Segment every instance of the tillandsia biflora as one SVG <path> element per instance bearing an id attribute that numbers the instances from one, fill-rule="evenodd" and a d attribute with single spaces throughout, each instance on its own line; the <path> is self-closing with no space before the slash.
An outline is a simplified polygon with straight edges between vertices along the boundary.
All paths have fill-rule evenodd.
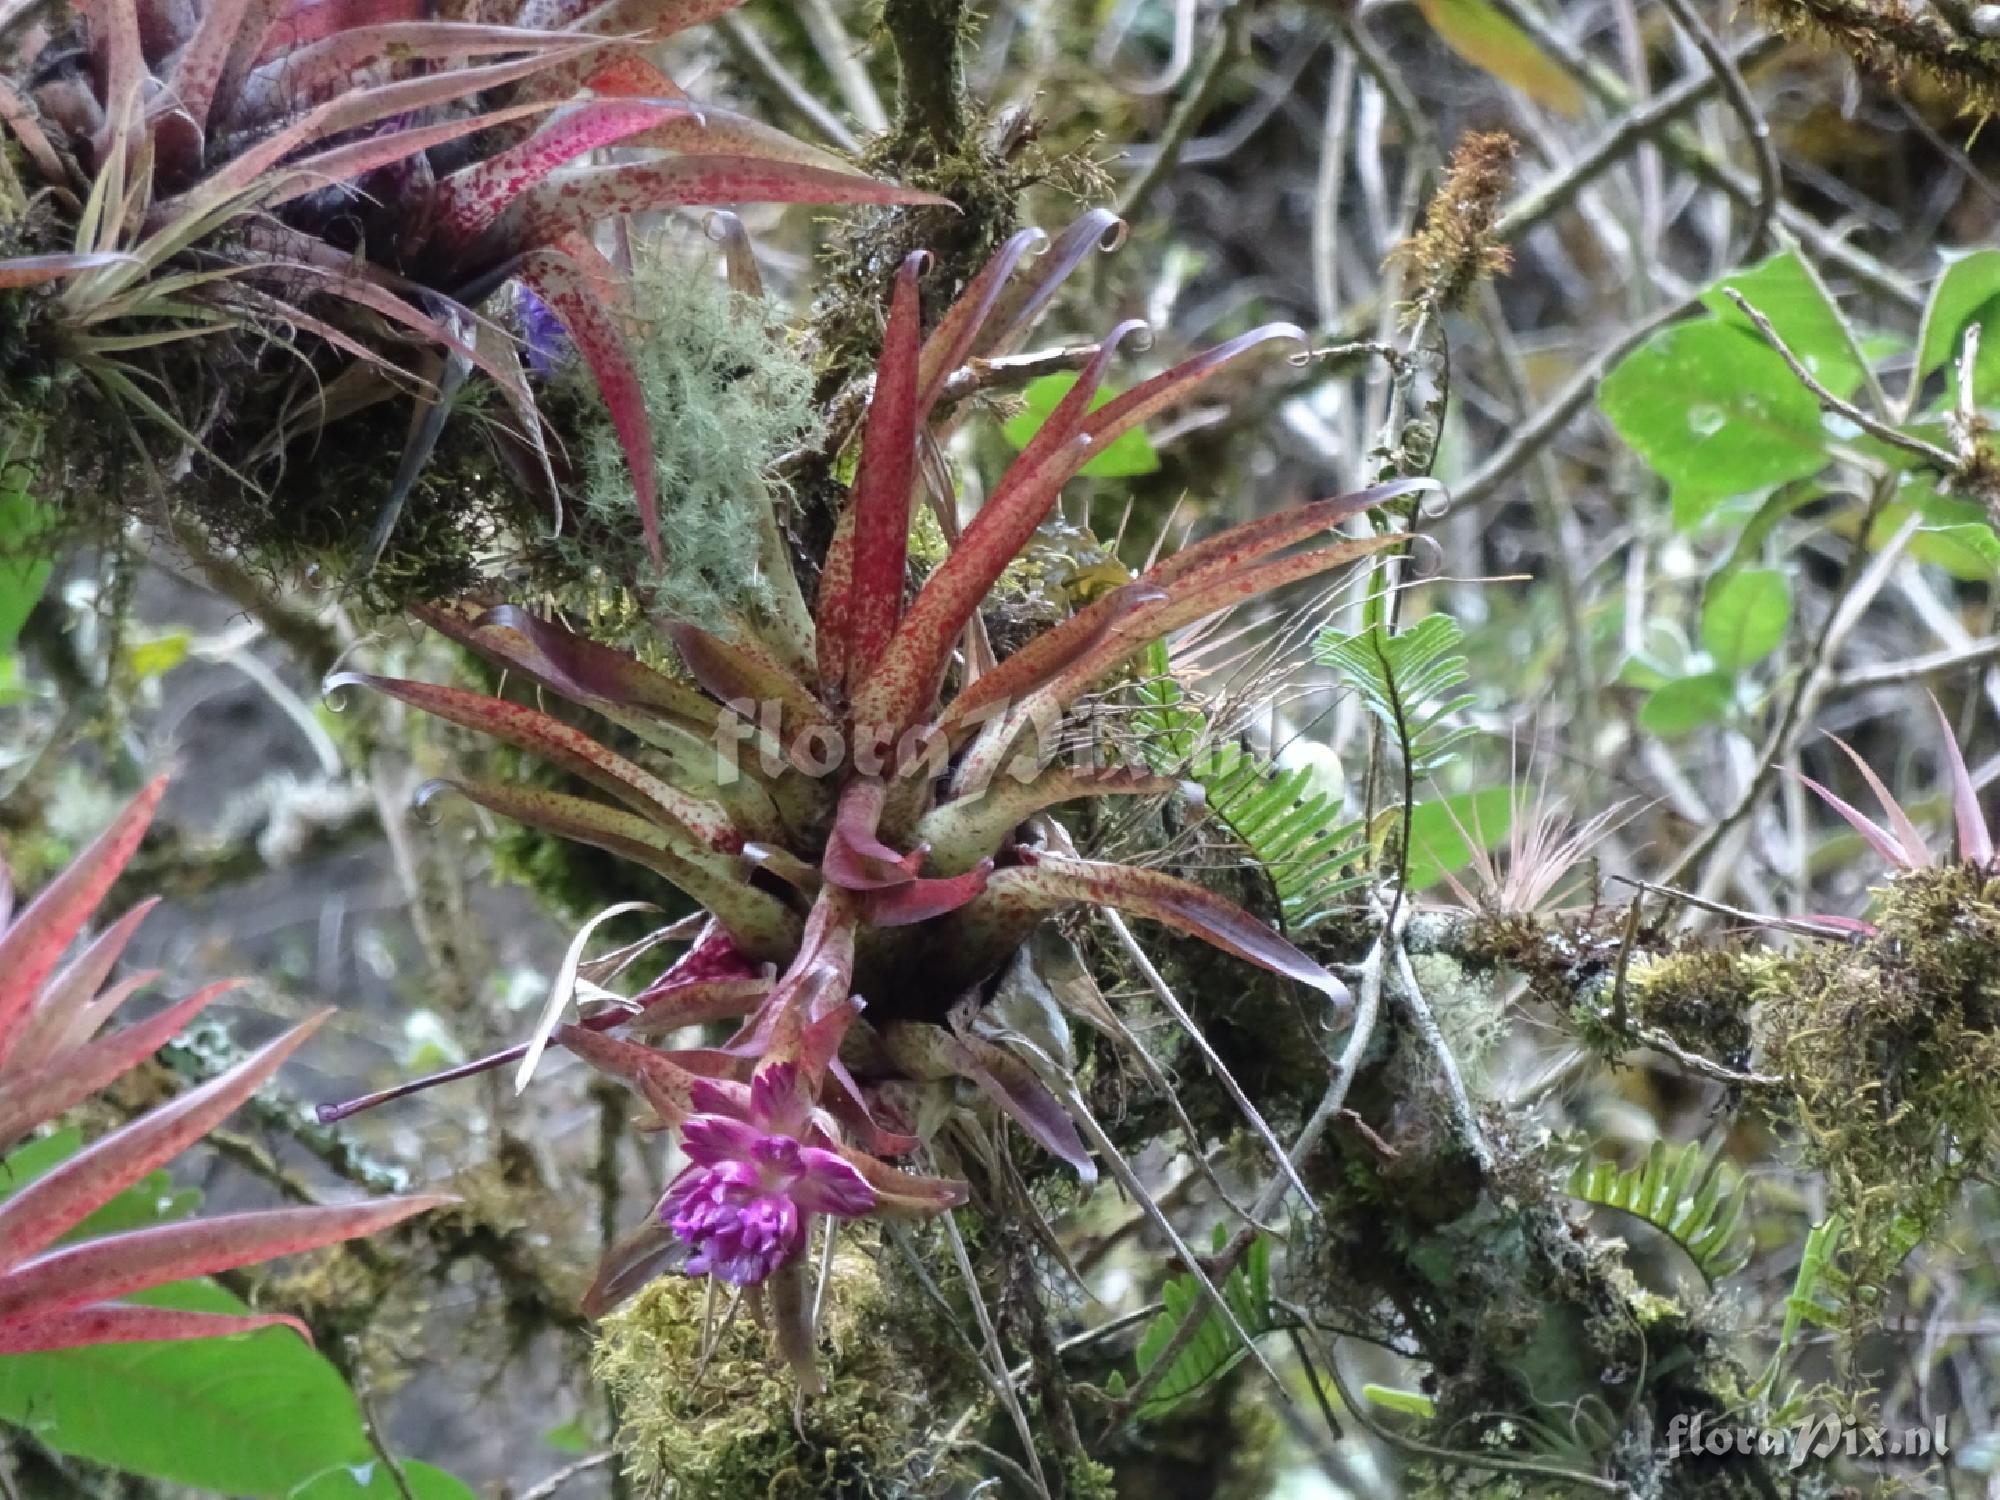
<path id="1" fill-rule="evenodd" d="M 1074 385 L 960 533 L 949 500 L 935 509 L 949 549 L 911 596 L 908 539 L 926 484 L 934 415 L 962 367 L 1004 350 L 1117 221 L 1101 211 L 1073 224 L 1033 263 L 1038 230 L 1012 236 L 924 337 L 917 302 L 926 257 L 912 254 L 897 271 L 852 486 L 809 609 L 785 556 L 769 558 L 770 604 L 725 636 L 669 618 L 670 600 L 652 606 L 689 682 L 517 607 L 440 606 L 422 612 L 431 625 L 512 674 L 604 717 L 651 750 L 646 766 L 535 707 L 451 687 L 343 673 L 329 687 L 362 684 L 547 761 L 613 800 L 483 781 L 447 783 L 483 808 L 643 864 L 696 900 L 710 919 L 690 951 L 633 1000 L 563 1024 L 563 983 L 533 1040 L 514 1051 L 524 1081 L 548 1037 L 637 1088 L 691 1158 L 646 1225 L 607 1257 L 587 1305 L 601 1311 L 669 1266 L 762 1290 L 782 1350 L 810 1379 L 811 1305 L 802 1258 L 813 1216 L 930 1215 L 962 1199 L 962 1183 L 889 1165 L 925 1145 L 896 1102 L 903 1084 L 964 1078 L 1087 1181 L 1096 1171 L 1077 1124 L 1092 1128 L 1073 1080 L 1051 1050 L 988 1013 L 983 989 L 1048 915 L 1089 904 L 1156 921 L 1316 991 L 1330 1027 L 1346 1018 L 1346 986 L 1264 922 L 1198 885 L 1155 869 L 1077 858 L 1040 815 L 1077 798 L 1170 794 L 1177 784 L 1132 761 L 1082 767 L 1058 756 L 1076 741 L 1078 702 L 1164 636 L 1240 603 L 1399 545 L 1400 533 L 1338 530 L 1373 507 L 1435 489 L 1428 480 L 1398 482 L 1285 510 L 1181 549 L 996 661 L 982 631 L 981 604 L 1091 455 L 1256 349 L 1302 338 L 1290 325 L 1264 325 L 1174 366 L 1092 410 L 1109 366 L 1143 325 L 1122 323 L 1091 350 Z M 721 1046 L 660 1051 L 641 1039 L 724 1018 L 741 1024 Z"/>
<path id="2" fill-rule="evenodd" d="M 18 1354 L 99 1344 L 214 1337 L 280 1324 L 307 1333 L 298 1319 L 278 1314 L 232 1314 L 129 1302 L 130 1294 L 368 1235 L 451 1199 L 435 1195 L 394 1197 L 368 1202 L 245 1212 L 93 1235 L 83 1225 L 99 1209 L 205 1135 L 264 1083 L 325 1019 L 325 1012 L 291 1029 L 227 1072 L 105 1135 L 15 1190 L 0 1205 L 0 1354 Z M 123 1005 L 160 975 L 143 971 L 109 983 L 111 972 L 156 901 L 143 901 L 62 962 L 141 842 L 167 784 L 162 777 L 154 781 L 11 922 L 12 893 L 0 866 L 0 1150 L 8 1149 L 143 1063 L 235 982 L 211 984 L 129 1027 L 98 1035 Z"/>
<path id="3" fill-rule="evenodd" d="M 508 410 L 496 439 L 529 493 L 559 495 L 560 444 L 550 442 L 506 312 L 530 339 L 550 320 L 568 333 L 605 403 L 627 459 L 648 548 L 661 552 L 650 426 L 626 338 L 630 293 L 593 236 L 606 221 L 683 205 L 731 202 L 938 203 L 939 197 L 879 180 L 753 119 L 691 100 L 648 59 L 648 48 L 741 2 L 737 0 L 313 0 L 96 0 L 69 10 L 31 0 L 0 11 L 0 116 L 7 128 L 0 198 L 0 294 L 12 299 L 0 358 L 15 389 L 11 426 L 41 430 L 48 407 L 80 399 L 93 446 L 102 442 L 92 414 L 109 413 L 145 454 L 140 428 L 166 432 L 174 451 L 155 471 L 193 465 L 248 492 L 281 470 L 287 452 L 334 421 L 397 399 L 415 401 L 402 454 L 363 562 L 377 556 L 468 378 L 489 380 Z M 622 158 L 608 166 L 579 164 L 614 145 Z"/>

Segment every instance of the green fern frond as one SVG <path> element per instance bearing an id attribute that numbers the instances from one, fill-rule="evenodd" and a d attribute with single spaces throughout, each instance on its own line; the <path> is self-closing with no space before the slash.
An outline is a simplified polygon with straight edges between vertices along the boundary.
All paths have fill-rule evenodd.
<path id="1" fill-rule="evenodd" d="M 1366 853 L 1360 820 L 1342 820 L 1342 802 L 1329 792 L 1312 789 L 1310 769 L 1281 770 L 1236 744 L 1211 740 L 1207 716 L 1189 704 L 1170 671 L 1165 645 L 1156 642 L 1146 658 L 1147 674 L 1137 690 L 1144 706 L 1135 718 L 1149 763 L 1160 774 L 1189 775 L 1202 787 L 1208 806 L 1271 878 L 1287 930 L 1304 931 L 1329 916 L 1347 892 L 1367 884 L 1367 872 L 1352 873 Z"/>
<path id="2" fill-rule="evenodd" d="M 1178 1354 L 1139 1411 L 1143 1418 L 1158 1418 L 1235 1367 L 1248 1351 L 1212 1307 L 1194 1337 Z M 1253 1338 L 1274 1328 L 1271 1300 L 1269 1240 L 1261 1235 L 1250 1242 L 1243 1260 L 1223 1284 L 1222 1294 L 1242 1328 Z M 1137 1373 L 1143 1378 L 1156 1365 L 1184 1318 L 1202 1307 L 1203 1293 L 1192 1275 L 1171 1279 L 1162 1289 L 1163 1310 L 1149 1324 L 1136 1351 Z M 1217 1234 L 1218 1251 L 1226 1238 L 1226 1230 Z"/>
<path id="3" fill-rule="evenodd" d="M 1676 1242 L 1709 1282 L 1740 1270 L 1750 1257 L 1748 1237 L 1738 1232 L 1749 1189 L 1749 1179 L 1722 1166 L 1720 1145 L 1706 1155 L 1696 1142 L 1674 1149 L 1656 1140 L 1642 1166 L 1621 1171 L 1614 1161 L 1583 1159 L 1571 1173 L 1566 1189 L 1570 1196 L 1637 1216 Z"/>
<path id="4" fill-rule="evenodd" d="M 1458 691 L 1469 680 L 1466 658 L 1455 649 L 1463 642 L 1463 630 L 1448 615 L 1431 614 L 1396 635 L 1379 626 L 1351 635 L 1324 632 L 1314 646 L 1317 661 L 1338 671 L 1357 691 L 1363 703 L 1397 741 L 1412 780 L 1435 774 L 1453 759 L 1460 744 L 1474 732 L 1470 726 L 1450 726 L 1445 720 L 1476 702 L 1476 694 Z"/>

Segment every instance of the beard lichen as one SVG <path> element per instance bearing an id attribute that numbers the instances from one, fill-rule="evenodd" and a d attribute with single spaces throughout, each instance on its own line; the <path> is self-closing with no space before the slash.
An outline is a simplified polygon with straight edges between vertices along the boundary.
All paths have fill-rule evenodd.
<path id="1" fill-rule="evenodd" d="M 709 1326 L 706 1279 L 667 1275 L 655 1281 L 601 1325 L 593 1361 L 595 1372 L 617 1400 L 621 1415 L 619 1442 L 626 1471 L 641 1494 L 670 1494 L 678 1500 L 810 1500 L 862 1500 L 911 1492 L 910 1473 L 922 1455 L 923 1380 L 900 1362 L 874 1268 L 861 1253 L 837 1251 L 818 1329 L 818 1369 L 826 1390 L 795 1408 L 797 1381 L 771 1354 L 770 1340 L 747 1308 L 730 1319 L 719 1296 Z"/>
<path id="2" fill-rule="evenodd" d="M 631 335 L 633 357 L 652 431 L 664 564 L 655 564 L 646 552 L 636 516 L 633 486 L 622 448 L 601 404 L 589 404 L 580 423 L 581 496 L 564 534 L 543 544 L 559 576 L 640 586 L 660 612 L 707 627 L 721 627 L 733 613 L 768 602 L 771 586 L 762 573 L 764 513 L 774 500 L 769 477 L 778 458 L 806 441 L 817 428 L 810 370 L 791 348 L 779 308 L 727 286 L 706 269 L 662 259 L 640 265 L 634 273 L 633 300 L 640 313 Z M 585 601 L 566 597 L 569 608 Z"/>
<path id="3" fill-rule="evenodd" d="M 1915 1243 L 1941 1227 L 1966 1179 L 1984 1166 L 2000 1136 L 2000 870 L 1965 863 L 1899 874 L 1880 894 L 1876 934 L 1855 946 L 1816 946 L 1793 958 L 1759 963 L 1760 1038 L 1768 1066 L 1784 1076 L 1809 1159 L 1829 1176 L 1832 1208 L 1846 1218 L 1853 1275 L 1861 1288 L 1880 1284 Z"/>

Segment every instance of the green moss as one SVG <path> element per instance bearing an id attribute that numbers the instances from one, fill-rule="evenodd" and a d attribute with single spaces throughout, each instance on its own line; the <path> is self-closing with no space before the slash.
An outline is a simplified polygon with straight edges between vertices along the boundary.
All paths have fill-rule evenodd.
<path id="1" fill-rule="evenodd" d="M 617 1400 L 622 1417 L 618 1440 L 627 1471 L 643 1491 L 668 1488 L 677 1500 L 852 1500 L 898 1493 L 920 1454 L 926 1382 L 899 1362 L 885 1327 L 885 1305 L 871 1265 L 856 1253 L 837 1256 L 820 1328 L 818 1368 L 827 1390 L 794 1410 L 798 1386 L 747 1309 L 724 1325 L 720 1304 L 713 1312 L 718 1331 L 710 1330 L 703 1279 L 663 1276 L 602 1324 L 593 1368 Z"/>
<path id="2" fill-rule="evenodd" d="M 1964 864 L 1901 874 L 1880 894 L 1877 935 L 1858 945 L 1816 945 L 1791 958 L 1768 958 L 1748 963 L 1757 985 L 1760 1040 L 1768 1065 L 1784 1076 L 1809 1156 L 1828 1176 L 1832 1208 L 1847 1217 L 1852 1272 L 1864 1289 L 1889 1275 L 1917 1241 L 1939 1229 L 1967 1179 L 2000 1143 L 2000 872 Z"/>
<path id="3" fill-rule="evenodd" d="M 1633 961 L 1627 972 L 1626 997 L 1632 1015 L 1644 1023 L 1659 1028 L 1683 1046 L 1735 1068 L 1748 1062 L 1751 1039 L 1750 1010 L 1756 994 L 1752 968 L 1730 951 L 1692 950 Z"/>

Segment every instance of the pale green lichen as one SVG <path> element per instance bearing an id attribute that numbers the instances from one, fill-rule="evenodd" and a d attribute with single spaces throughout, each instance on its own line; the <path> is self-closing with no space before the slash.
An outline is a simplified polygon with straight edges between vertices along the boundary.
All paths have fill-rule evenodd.
<path id="1" fill-rule="evenodd" d="M 706 268 L 663 259 L 635 271 L 633 302 L 641 311 L 632 338 L 633 357 L 652 430 L 664 565 L 655 565 L 645 552 L 624 454 L 607 415 L 599 411 L 583 437 L 583 498 L 569 538 L 556 544 L 582 581 L 594 578 L 611 585 L 630 579 L 646 587 L 655 610 L 711 627 L 731 613 L 766 602 L 770 586 L 760 569 L 760 508 L 773 505 L 771 467 L 779 456 L 804 442 L 817 426 L 809 370 L 790 348 L 778 308 L 732 289 Z"/>

